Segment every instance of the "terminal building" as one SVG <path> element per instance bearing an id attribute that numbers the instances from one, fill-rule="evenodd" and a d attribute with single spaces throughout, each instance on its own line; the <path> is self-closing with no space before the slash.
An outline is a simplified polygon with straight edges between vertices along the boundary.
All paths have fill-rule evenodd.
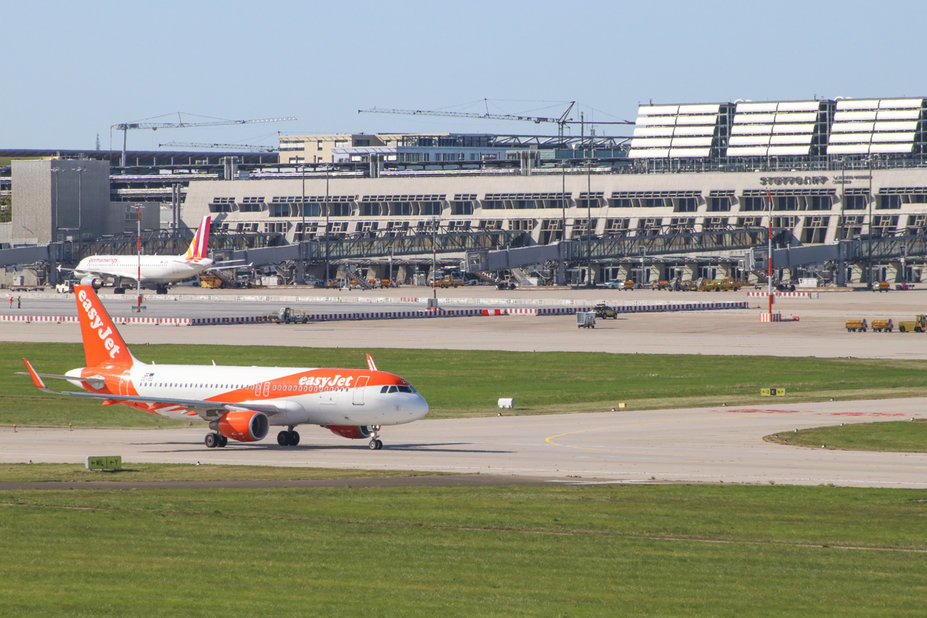
<path id="1" fill-rule="evenodd" d="M 396 239 L 440 236 L 490 236 L 494 249 L 572 244 L 574 249 L 557 253 L 568 269 L 555 277 L 552 265 L 536 264 L 543 280 L 564 279 L 575 284 L 627 277 L 639 282 L 725 276 L 756 277 L 749 249 L 765 247 L 765 234 L 752 234 L 747 244 L 735 240 L 739 231 L 764 231 L 770 223 L 779 248 L 846 246 L 834 258 L 807 264 L 790 263 L 776 275 L 784 279 L 812 274 L 839 284 L 920 281 L 927 256 L 927 121 L 924 98 L 838 99 L 641 105 L 630 136 L 624 138 L 587 136 L 548 138 L 540 136 L 354 134 L 280 137 L 279 162 L 229 168 L 224 174 L 186 178 L 166 202 L 160 192 L 162 213 L 170 211 L 179 226 L 193 228 L 204 214 L 213 214 L 217 234 L 251 239 L 250 248 L 381 239 L 366 261 L 370 269 L 382 268 L 383 252 L 395 257 Z M 145 199 L 127 189 L 121 199 Z"/>

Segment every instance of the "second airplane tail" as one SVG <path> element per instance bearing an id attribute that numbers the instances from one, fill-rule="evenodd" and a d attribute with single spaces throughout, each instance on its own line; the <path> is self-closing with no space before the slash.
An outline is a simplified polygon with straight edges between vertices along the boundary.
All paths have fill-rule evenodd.
<path id="1" fill-rule="evenodd" d="M 183 257 L 186 260 L 200 260 L 208 257 L 208 241 L 210 229 L 211 216 L 207 215 L 202 220 L 191 243 Z"/>

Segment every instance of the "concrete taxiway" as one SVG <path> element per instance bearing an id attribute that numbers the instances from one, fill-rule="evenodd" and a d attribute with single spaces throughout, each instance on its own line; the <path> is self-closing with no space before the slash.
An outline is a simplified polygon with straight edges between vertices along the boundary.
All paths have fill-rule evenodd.
<path id="1" fill-rule="evenodd" d="M 84 462 L 88 455 L 121 455 L 126 462 L 227 464 L 422 471 L 473 474 L 577 483 L 626 482 L 744 483 L 927 488 L 927 454 L 860 452 L 786 446 L 764 441 L 766 435 L 810 427 L 844 423 L 924 418 L 926 399 L 910 399 L 620 412 L 430 420 L 382 429 L 383 450 L 368 451 L 365 441 L 348 441 L 319 428 L 301 427 L 302 443 L 299 447 L 278 447 L 271 436 L 256 444 L 233 443 L 222 449 L 207 449 L 202 442 L 206 427 L 198 422 L 191 428 L 160 430 L 112 430 L 19 428 L 15 433 L 9 428 L 0 429 L 0 462 Z"/>
<path id="2" fill-rule="evenodd" d="M 234 443 L 223 449 L 204 448 L 205 425 L 169 430 L 113 430 L 0 428 L 0 462 L 83 462 L 88 455 L 120 454 L 126 462 L 208 463 L 410 470 L 463 473 L 572 482 L 674 482 L 819 484 L 918 488 L 927 486 L 927 454 L 852 452 L 784 446 L 763 441 L 763 435 L 822 425 L 926 417 L 927 398 L 893 400 L 791 404 L 694 409 L 432 420 L 383 429 L 384 450 L 368 451 L 365 441 L 348 441 L 316 427 L 300 427 L 304 442 L 297 448 L 278 448 L 272 435 L 257 444 Z M 763 325 L 757 318 L 766 299 L 750 298 L 751 309 L 678 313 L 626 314 L 615 320 L 599 320 L 596 329 L 577 329 L 574 317 L 499 316 L 470 318 L 201 327 L 125 326 L 120 329 L 138 356 L 145 358 L 144 343 L 219 343 L 370 348 L 389 347 L 412 348 L 597 351 L 635 353 L 737 354 L 904 359 L 927 359 L 927 333 L 846 333 L 843 322 L 850 317 L 909 319 L 927 307 L 927 289 L 901 292 L 821 292 L 817 298 L 779 298 L 776 309 L 800 321 Z M 531 304 L 550 297 L 589 301 L 744 299 L 746 293 L 688 294 L 641 291 L 527 291 L 520 295 L 479 288 L 440 292 L 458 297 L 495 295 L 500 304 Z M 74 324 L 3 324 L 0 341 L 79 341 L 79 330 Z M 171 302 L 182 311 L 208 311 L 210 300 L 182 299 Z M 430 289 L 368 292 L 395 296 L 428 296 Z M 272 312 L 282 303 L 272 295 L 262 303 Z M 305 303 L 319 302 L 308 293 Z"/>

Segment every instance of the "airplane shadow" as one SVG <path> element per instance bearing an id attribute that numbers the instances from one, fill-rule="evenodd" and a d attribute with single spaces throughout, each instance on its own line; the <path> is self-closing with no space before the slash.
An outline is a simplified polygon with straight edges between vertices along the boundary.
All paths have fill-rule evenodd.
<path id="1" fill-rule="evenodd" d="M 207 449 L 204 445 L 186 442 L 164 442 L 159 445 L 166 448 L 158 449 L 156 445 L 149 443 L 133 443 L 133 446 L 148 447 L 146 450 L 154 452 L 172 452 L 176 453 L 187 452 L 192 448 L 199 447 L 208 452 L 221 452 L 230 447 L 238 451 L 246 451 L 265 452 L 269 450 L 295 452 L 316 451 L 369 450 L 366 441 L 361 444 L 329 445 L 319 445 L 308 442 L 295 446 L 282 446 L 275 444 L 262 444 L 230 443 L 228 447 L 217 449 Z M 463 447 L 467 443 L 425 443 L 405 444 L 385 443 L 382 449 L 386 451 L 422 452 L 431 453 L 473 453 L 496 454 L 510 454 L 514 452 L 510 450 L 500 450 L 465 448 L 453 448 L 458 446 Z"/>

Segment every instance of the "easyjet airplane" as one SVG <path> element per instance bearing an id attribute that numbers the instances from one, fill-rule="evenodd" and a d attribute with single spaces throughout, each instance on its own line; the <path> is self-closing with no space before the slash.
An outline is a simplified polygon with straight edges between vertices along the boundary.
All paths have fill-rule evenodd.
<path id="1" fill-rule="evenodd" d="M 206 447 L 225 447 L 229 439 L 245 442 L 263 440 L 271 426 L 285 427 L 277 436 L 278 445 L 296 446 L 300 435 L 293 429 L 300 424 L 320 425 L 345 438 L 368 439 L 371 451 L 383 448 L 379 435 L 380 426 L 408 423 L 423 418 L 429 410 L 425 399 L 403 378 L 377 369 L 369 353 L 367 369 L 304 368 L 206 365 L 165 365 L 143 363 L 133 356 L 91 285 L 75 285 L 75 295 L 87 366 L 70 370 L 63 375 L 38 373 L 27 359 L 23 359 L 35 386 L 44 392 L 101 399 L 103 405 L 120 404 L 167 417 L 184 419 L 198 416 L 207 421 L 212 432 L 205 436 Z M 42 378 L 65 379 L 87 392 L 60 391 L 47 388 Z"/>
<path id="2" fill-rule="evenodd" d="M 217 268 L 233 268 L 244 263 L 216 265 L 207 255 L 211 218 L 208 214 L 202 220 L 187 251 L 183 254 L 174 256 L 150 255 L 104 255 L 89 256 L 81 260 L 73 270 L 76 277 L 82 278 L 89 276 L 98 277 L 105 281 L 112 279 L 118 287 L 121 279 L 136 281 L 140 279 L 140 284 L 145 287 L 154 287 L 159 293 L 166 293 L 167 284 L 178 282 Z"/>

